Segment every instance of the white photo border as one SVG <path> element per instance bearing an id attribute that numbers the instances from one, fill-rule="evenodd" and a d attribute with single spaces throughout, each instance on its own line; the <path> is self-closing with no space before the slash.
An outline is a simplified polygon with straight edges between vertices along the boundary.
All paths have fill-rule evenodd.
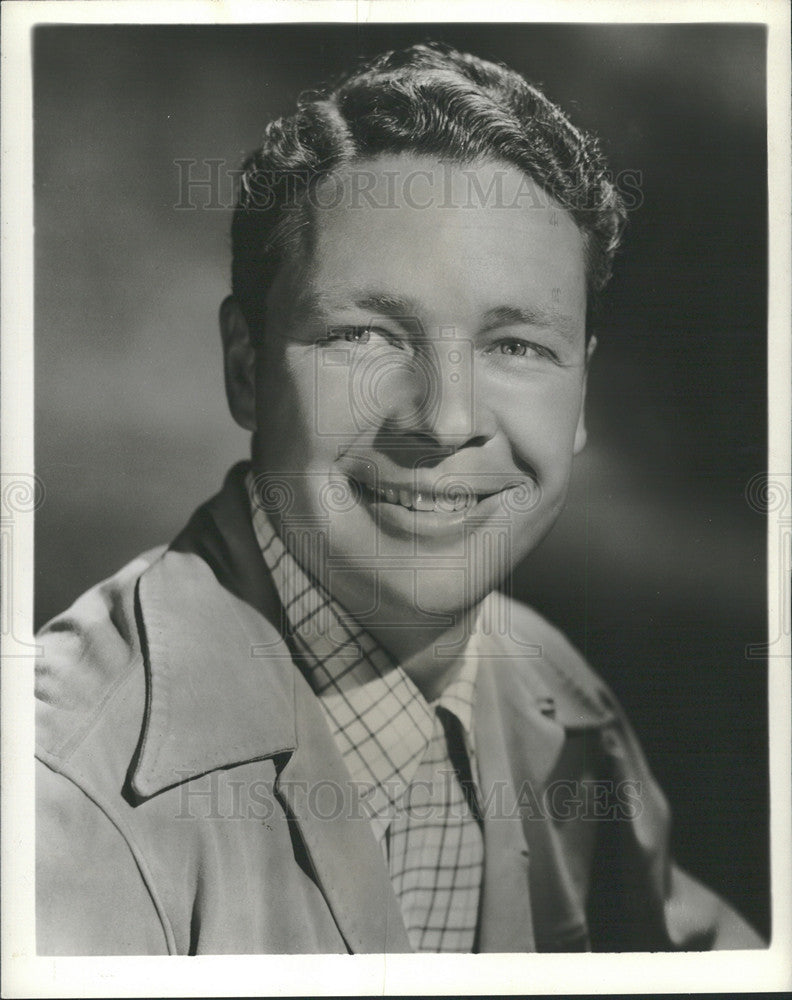
<path id="1" fill-rule="evenodd" d="M 785 654 L 769 658 L 770 713 L 772 945 L 764 951 L 675 954 L 290 956 L 254 956 L 103 958 L 40 958 L 35 955 L 32 660 L 33 582 L 33 517 L 23 514 L 14 521 L 14 565 L 3 564 L 3 585 L 13 593 L 13 621 L 2 638 L 2 995 L 9 997 L 207 996 L 408 994 L 412 995 L 659 992 L 774 991 L 792 987 L 792 823 L 790 817 L 790 635 L 784 634 Z M 359 23 L 481 21 L 481 2 L 424 0 L 157 0 L 8 0 L 2 6 L 2 463 L 3 476 L 19 477 L 35 493 L 33 435 L 33 166 L 31 33 L 41 23 L 125 24 L 315 22 Z M 762 23 L 768 27 L 769 275 L 769 413 L 768 490 L 776 486 L 792 495 L 790 424 L 790 204 L 790 10 L 785 0 L 629 0 L 500 1 L 487 7 L 487 22 L 511 21 L 571 23 Z M 769 636 L 778 635 L 788 618 L 790 587 L 778 534 L 792 534 L 789 502 L 768 516 Z"/>

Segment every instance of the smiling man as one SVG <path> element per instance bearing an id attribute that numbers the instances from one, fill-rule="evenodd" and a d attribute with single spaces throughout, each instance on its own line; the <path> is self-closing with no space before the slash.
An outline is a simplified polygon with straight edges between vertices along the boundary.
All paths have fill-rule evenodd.
<path id="1" fill-rule="evenodd" d="M 589 327 L 593 299 L 607 281 L 625 213 L 594 143 L 519 75 L 475 58 L 428 45 L 375 59 L 327 95 L 303 99 L 295 114 L 268 125 L 262 146 L 245 164 L 233 226 L 233 294 L 221 306 L 227 395 L 234 419 L 253 434 L 251 460 L 232 469 L 220 494 L 202 507 L 170 547 L 142 556 L 45 627 L 39 685 L 38 951 L 45 954 L 136 953 L 620 950 L 762 946 L 745 921 L 669 859 L 667 807 L 614 698 L 562 636 L 535 613 L 507 598 L 509 575 L 552 526 L 564 502 L 574 457 L 584 446 L 586 374 L 597 345 Z"/>
<path id="2" fill-rule="evenodd" d="M 409 673 L 433 687 L 439 667 L 435 646 L 442 624 L 475 607 L 549 530 L 564 501 L 573 455 L 585 442 L 583 407 L 586 367 L 596 343 L 586 340 L 586 267 L 584 238 L 572 220 L 545 196 L 542 206 L 518 169 L 498 161 L 452 166 L 422 153 L 359 159 L 318 184 L 311 201 L 321 206 L 311 223 L 311 253 L 285 263 L 269 289 L 266 320 L 256 326 L 243 289 L 223 306 L 229 396 L 235 419 L 254 433 L 253 464 L 265 509 L 267 493 L 281 486 L 289 498 L 282 511 L 276 501 L 270 513 L 279 532 L 315 526 L 317 545 L 307 545 L 304 567 L 401 662 L 415 656 Z M 475 553 L 496 538 L 503 547 L 498 558 L 476 568 Z M 327 505 L 328 489 L 335 486 L 350 502 Z M 414 179 L 424 181 L 420 205 L 409 199 Z M 473 200 L 475 191 L 491 192 L 489 200 Z M 355 200 L 365 185 L 368 200 Z"/>

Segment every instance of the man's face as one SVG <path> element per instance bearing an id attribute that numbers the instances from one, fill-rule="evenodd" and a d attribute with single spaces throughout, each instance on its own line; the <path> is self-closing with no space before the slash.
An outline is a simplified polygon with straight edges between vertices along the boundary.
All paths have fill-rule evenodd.
<path id="1" fill-rule="evenodd" d="M 537 193 L 518 170 L 495 163 L 461 169 L 413 155 L 360 162 L 321 184 L 315 195 L 314 253 L 299 269 L 286 264 L 269 293 L 264 344 L 256 353 L 256 442 L 254 460 L 264 505 L 299 559 L 353 615 L 372 628 L 447 622 L 491 591 L 550 529 L 564 502 L 573 456 L 586 442 L 582 414 L 586 374 L 584 249 L 581 234 L 568 214 Z"/>

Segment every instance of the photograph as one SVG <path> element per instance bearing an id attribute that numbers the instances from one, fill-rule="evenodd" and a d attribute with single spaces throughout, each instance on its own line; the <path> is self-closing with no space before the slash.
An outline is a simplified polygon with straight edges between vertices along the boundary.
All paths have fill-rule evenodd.
<path id="1" fill-rule="evenodd" d="M 35 955 L 49 957 L 763 952 L 779 940 L 771 915 L 771 702 L 768 677 L 787 640 L 771 634 L 775 599 L 767 572 L 786 556 L 768 549 L 768 517 L 791 488 L 770 463 L 768 25 L 744 22 L 413 21 L 396 22 L 287 19 L 263 23 L 38 23 L 32 26 L 33 362 L 35 540 L 32 587 L 35 658 Z"/>

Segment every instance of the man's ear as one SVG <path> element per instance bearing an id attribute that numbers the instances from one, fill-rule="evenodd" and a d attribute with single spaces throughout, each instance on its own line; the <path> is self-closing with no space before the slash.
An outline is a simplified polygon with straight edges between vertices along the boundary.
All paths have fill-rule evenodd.
<path id="1" fill-rule="evenodd" d="M 597 345 L 596 337 L 592 335 L 587 346 L 582 390 L 581 403 L 578 422 L 575 433 L 573 452 L 576 455 L 582 451 L 586 444 L 587 438 L 587 432 L 585 422 L 585 411 L 587 380 L 588 372 L 591 360 Z"/>
<path id="2" fill-rule="evenodd" d="M 234 297 L 229 295 L 221 304 L 219 316 L 224 355 L 224 370 L 226 394 L 231 413 L 235 421 L 243 428 L 250 431 L 256 431 L 255 351 L 251 343 L 248 325 Z"/>

